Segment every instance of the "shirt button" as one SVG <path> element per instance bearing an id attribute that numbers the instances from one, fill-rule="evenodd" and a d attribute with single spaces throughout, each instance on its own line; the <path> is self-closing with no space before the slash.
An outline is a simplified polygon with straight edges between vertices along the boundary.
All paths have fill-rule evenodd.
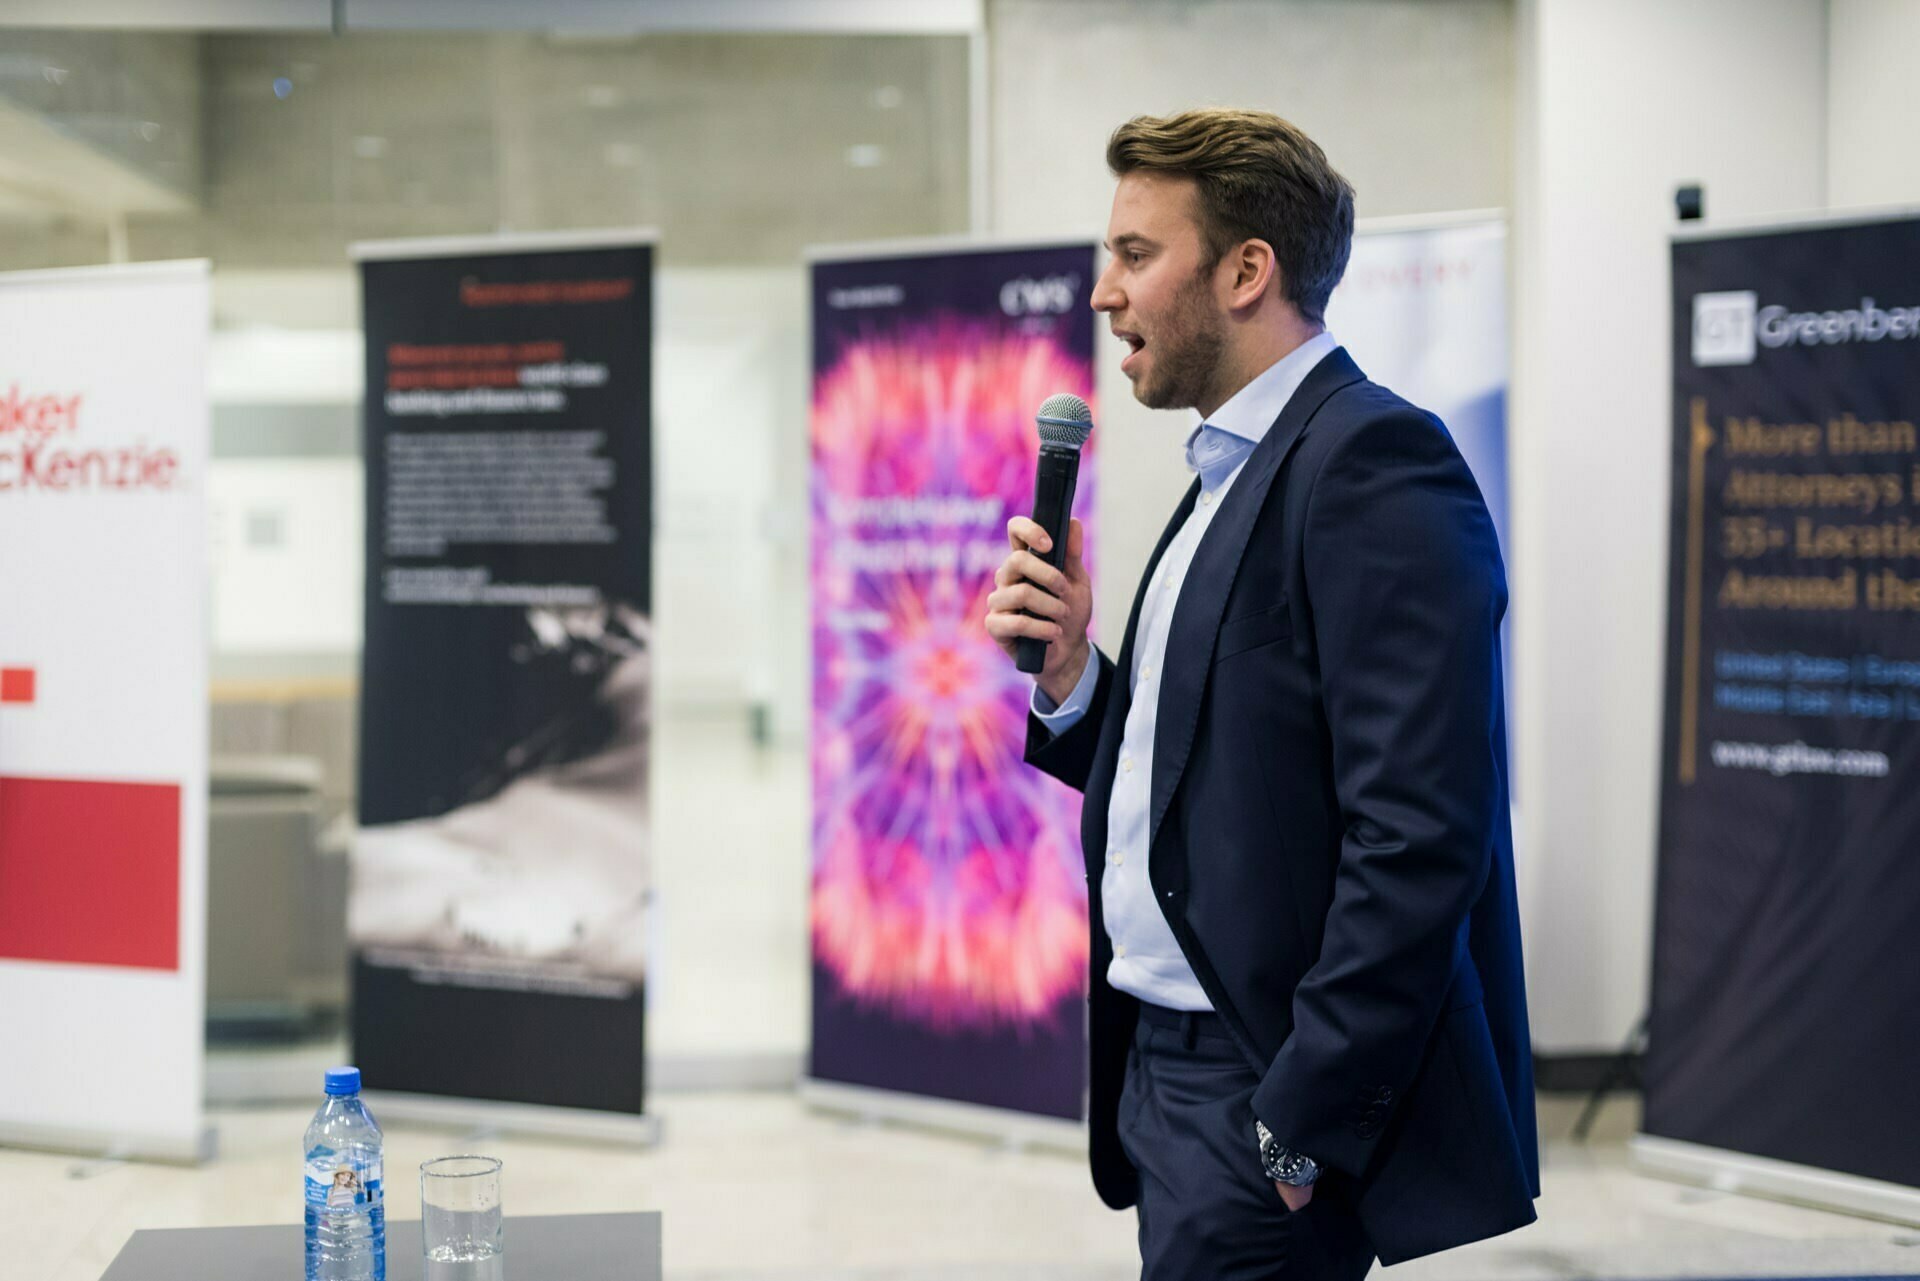
<path id="1" fill-rule="evenodd" d="M 1122 866 L 1124 863 L 1124 854 L 1118 850 L 1114 850 L 1111 855 L 1111 861 L 1116 866 Z"/>
<path id="2" fill-rule="evenodd" d="M 1133 764 L 1130 757 L 1122 758 L 1121 767 L 1123 772 L 1131 773 L 1133 769 Z"/>
<path id="3" fill-rule="evenodd" d="M 1153 671 L 1152 665 L 1144 665 L 1140 671 L 1140 679 L 1144 681 L 1152 679 Z"/>
<path id="4" fill-rule="evenodd" d="M 1213 500 L 1213 494 L 1210 492 L 1203 492 L 1201 499 L 1203 505 L 1210 505 Z"/>
<path id="5" fill-rule="evenodd" d="M 1123 944 L 1115 944 L 1115 955 L 1119 958 L 1124 958 L 1127 953 L 1127 947 Z"/>

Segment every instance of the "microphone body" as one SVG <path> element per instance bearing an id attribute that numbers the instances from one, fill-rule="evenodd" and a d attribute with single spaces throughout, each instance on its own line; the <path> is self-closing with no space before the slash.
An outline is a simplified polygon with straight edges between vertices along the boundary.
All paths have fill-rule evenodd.
<path id="1" fill-rule="evenodd" d="M 1051 549 L 1040 558 L 1056 569 L 1064 568 L 1081 449 L 1092 427 L 1089 407 L 1079 398 L 1064 394 L 1051 397 L 1043 404 L 1037 417 L 1041 437 L 1032 518 L 1052 539 Z M 1043 669 L 1048 642 L 1035 637 L 1020 637 L 1016 644 L 1016 669 L 1024 673 L 1037 674 Z"/>

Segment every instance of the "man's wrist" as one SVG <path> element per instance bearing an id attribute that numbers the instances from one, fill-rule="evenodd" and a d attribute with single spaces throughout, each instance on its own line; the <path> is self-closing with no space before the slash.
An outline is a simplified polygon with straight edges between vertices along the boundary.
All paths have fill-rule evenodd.
<path id="1" fill-rule="evenodd" d="M 1081 681 L 1091 657 L 1091 644 L 1083 637 L 1080 642 L 1078 654 L 1068 659 L 1059 670 L 1051 675 L 1044 674 L 1036 681 L 1042 693 L 1057 706 L 1064 706 Z"/>
<path id="2" fill-rule="evenodd" d="M 1273 1181 L 1293 1187 L 1308 1187 L 1316 1182 L 1321 1172 L 1319 1164 L 1310 1158 L 1279 1143 L 1263 1123 L 1256 1118 L 1255 1130 L 1260 1156 L 1265 1173 Z"/>

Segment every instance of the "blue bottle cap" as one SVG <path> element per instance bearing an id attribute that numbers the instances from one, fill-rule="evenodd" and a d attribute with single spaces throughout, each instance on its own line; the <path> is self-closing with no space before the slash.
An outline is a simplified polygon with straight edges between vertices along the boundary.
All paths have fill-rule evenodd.
<path id="1" fill-rule="evenodd" d="M 328 1069 L 325 1074 L 325 1093 L 330 1096 L 345 1096 L 359 1093 L 361 1089 L 361 1075 L 359 1069 L 353 1066 L 344 1066 Z"/>

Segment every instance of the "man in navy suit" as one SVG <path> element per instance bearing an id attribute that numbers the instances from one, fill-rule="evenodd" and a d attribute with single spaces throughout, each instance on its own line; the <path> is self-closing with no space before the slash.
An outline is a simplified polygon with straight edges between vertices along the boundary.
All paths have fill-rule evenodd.
<path id="1" fill-rule="evenodd" d="M 1130 350 L 1120 366 L 1145 405 L 1199 410 L 1186 455 L 1196 477 L 1150 559 L 1116 660 L 1088 644 L 1091 593 L 1075 521 L 1063 573 L 1039 559 L 1051 540 L 1033 521 L 1014 519 L 985 624 L 1010 655 L 1022 635 L 1049 641 L 1028 730 L 1027 761 L 1086 794 L 1082 828 L 1091 908 L 1090 1139 L 1094 1184 L 1107 1205 L 1137 1208 L 1145 1278 L 1362 1278 L 1376 1257 L 1391 1264 L 1528 1224 L 1539 1189 L 1533 1094 L 1510 829 L 1499 629 L 1508 596 L 1495 531 L 1475 482 L 1440 421 L 1366 379 L 1321 321 L 1351 247 L 1353 192 L 1309 137 L 1268 113 L 1210 110 L 1131 120 L 1112 136 L 1107 159 L 1118 180 L 1107 241 L 1112 256 L 1091 298 Z"/>

